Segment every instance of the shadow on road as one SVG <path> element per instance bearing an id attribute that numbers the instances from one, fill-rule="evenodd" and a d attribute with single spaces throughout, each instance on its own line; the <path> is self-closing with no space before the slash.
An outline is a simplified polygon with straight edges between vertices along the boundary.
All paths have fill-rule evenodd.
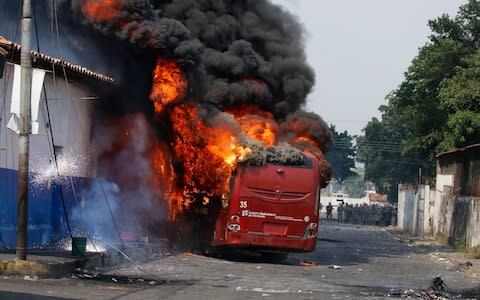
<path id="1" fill-rule="evenodd" d="M 0 291 L 0 299 L 5 300 L 72 300 L 72 298 L 67 298 L 48 296 L 44 296 L 26 293 L 12 292 Z"/>
<path id="2" fill-rule="evenodd" d="M 383 227 L 332 223 L 322 222 L 319 227 L 316 250 L 314 252 L 306 253 L 289 253 L 287 257 L 280 255 L 262 255 L 261 250 L 255 249 L 234 249 L 230 248 L 213 250 L 205 255 L 209 257 L 223 259 L 234 262 L 254 263 L 255 264 L 261 263 L 285 265 L 298 266 L 332 266 L 334 265 L 345 266 L 368 263 L 375 257 L 390 257 L 413 254 L 427 254 L 435 251 L 450 252 L 449 248 L 437 246 L 411 246 L 408 240 L 403 240 Z"/>
<path id="3" fill-rule="evenodd" d="M 425 254 L 439 250 L 446 252 L 449 251 L 447 247 L 417 247 L 409 245 L 409 241 L 404 241 L 386 230 L 386 228 L 372 226 L 331 223 L 322 222 L 319 227 L 317 246 L 315 252 L 309 253 L 299 253 L 290 255 L 289 264 L 298 264 L 291 260 L 299 261 L 304 260 L 312 261 L 321 265 L 331 265 L 336 264 L 344 266 L 367 263 L 374 257 L 388 257 L 412 254 Z"/>

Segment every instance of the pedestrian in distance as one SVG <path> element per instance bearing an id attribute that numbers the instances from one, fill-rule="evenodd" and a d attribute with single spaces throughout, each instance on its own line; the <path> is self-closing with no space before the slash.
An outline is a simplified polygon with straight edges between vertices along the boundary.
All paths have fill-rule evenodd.
<path id="1" fill-rule="evenodd" d="M 333 207 L 332 206 L 330 201 L 326 207 L 327 215 L 327 221 L 330 222 L 332 221 L 332 211 Z"/>
<path id="2" fill-rule="evenodd" d="M 338 223 L 343 223 L 344 208 L 343 203 L 340 203 L 340 204 L 337 209 L 337 219 Z"/>

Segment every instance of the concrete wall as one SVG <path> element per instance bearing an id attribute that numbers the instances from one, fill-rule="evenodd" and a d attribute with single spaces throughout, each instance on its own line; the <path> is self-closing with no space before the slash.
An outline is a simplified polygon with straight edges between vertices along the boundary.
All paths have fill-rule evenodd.
<path id="1" fill-rule="evenodd" d="M 434 229 L 434 237 L 447 241 L 450 239 L 450 231 L 452 220 L 454 208 L 455 200 L 455 196 L 452 192 L 452 187 L 445 186 L 441 192 L 438 189 L 436 192 L 435 202 Z"/>
<path id="2" fill-rule="evenodd" d="M 398 223 L 398 227 L 405 232 L 415 235 L 420 235 L 431 234 L 433 225 L 433 202 L 434 204 L 433 197 L 434 193 L 428 185 L 421 185 L 415 186 L 413 185 L 399 184 L 398 199 L 398 208 L 397 213 Z"/>
<path id="3" fill-rule="evenodd" d="M 405 221 L 405 217 L 406 211 L 405 213 L 406 192 L 407 186 L 405 185 L 399 185 L 398 190 L 397 211 L 397 226 L 400 230 L 404 231 L 405 229 L 405 225 L 404 227 Z"/>
<path id="4" fill-rule="evenodd" d="M 423 234 L 426 235 L 432 235 L 433 233 L 434 210 L 435 196 L 435 189 L 433 188 L 425 188 L 424 191 L 424 209 L 423 230 Z"/>
<path id="5" fill-rule="evenodd" d="M 439 229 L 437 236 L 442 236 L 446 238 L 449 244 L 454 245 L 461 245 L 464 243 L 467 248 L 480 247 L 480 197 L 453 196 L 448 198 L 445 206 L 446 216 L 444 227 Z"/>
<path id="6" fill-rule="evenodd" d="M 471 199 L 469 216 L 467 223 L 466 242 L 466 246 L 469 248 L 480 247 L 480 198 L 476 197 Z"/>
<path id="7" fill-rule="evenodd" d="M 398 211 L 397 215 L 398 221 L 398 227 L 404 232 L 414 235 L 432 235 L 436 238 L 451 245 L 460 245 L 464 242 L 467 248 L 480 247 L 480 197 L 470 197 L 454 195 L 452 186 L 444 186 L 440 189 L 433 189 L 426 185 L 412 186 L 414 185 L 399 185 Z"/>
<path id="8" fill-rule="evenodd" d="M 457 197 L 453 202 L 453 207 L 451 223 L 450 225 L 448 239 L 449 244 L 454 244 L 458 241 L 465 241 L 466 237 L 467 229 L 467 225 L 469 216 L 470 208 L 470 202 L 471 204 L 470 198 L 466 197 Z"/>
<path id="9" fill-rule="evenodd" d="M 431 234 L 436 238 L 452 245 L 464 245 L 469 248 L 480 247 L 480 144 L 475 144 L 454 151 L 442 153 L 437 156 L 437 174 L 435 191 L 426 186 L 399 185 L 398 224 L 403 231 L 416 235 Z"/>

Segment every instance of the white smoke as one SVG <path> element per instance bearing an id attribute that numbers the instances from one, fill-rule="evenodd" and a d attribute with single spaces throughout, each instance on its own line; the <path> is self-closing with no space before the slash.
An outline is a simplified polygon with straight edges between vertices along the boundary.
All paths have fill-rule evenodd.
<path id="1" fill-rule="evenodd" d="M 72 224 L 72 235 L 87 237 L 97 243 L 107 243 L 117 245 L 121 244 L 121 234 L 118 230 L 117 223 L 120 219 L 119 210 L 119 197 L 120 189 L 115 183 L 100 179 L 94 179 L 89 189 L 84 190 L 79 193 L 79 205 L 73 208 L 70 219 Z"/>

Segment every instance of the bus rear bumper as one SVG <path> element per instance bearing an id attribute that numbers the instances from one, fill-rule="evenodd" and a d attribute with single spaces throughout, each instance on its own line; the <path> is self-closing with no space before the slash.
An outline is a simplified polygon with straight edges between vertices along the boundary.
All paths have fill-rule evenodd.
<path id="1" fill-rule="evenodd" d="M 227 231 L 224 240 L 217 243 L 214 242 L 214 246 L 218 246 L 222 245 L 236 247 L 252 247 L 266 249 L 278 250 L 290 252 L 309 252 L 314 251 L 317 239 L 316 235 L 310 235 L 306 237 L 294 236 L 278 236 L 261 233 L 246 233 Z"/>

